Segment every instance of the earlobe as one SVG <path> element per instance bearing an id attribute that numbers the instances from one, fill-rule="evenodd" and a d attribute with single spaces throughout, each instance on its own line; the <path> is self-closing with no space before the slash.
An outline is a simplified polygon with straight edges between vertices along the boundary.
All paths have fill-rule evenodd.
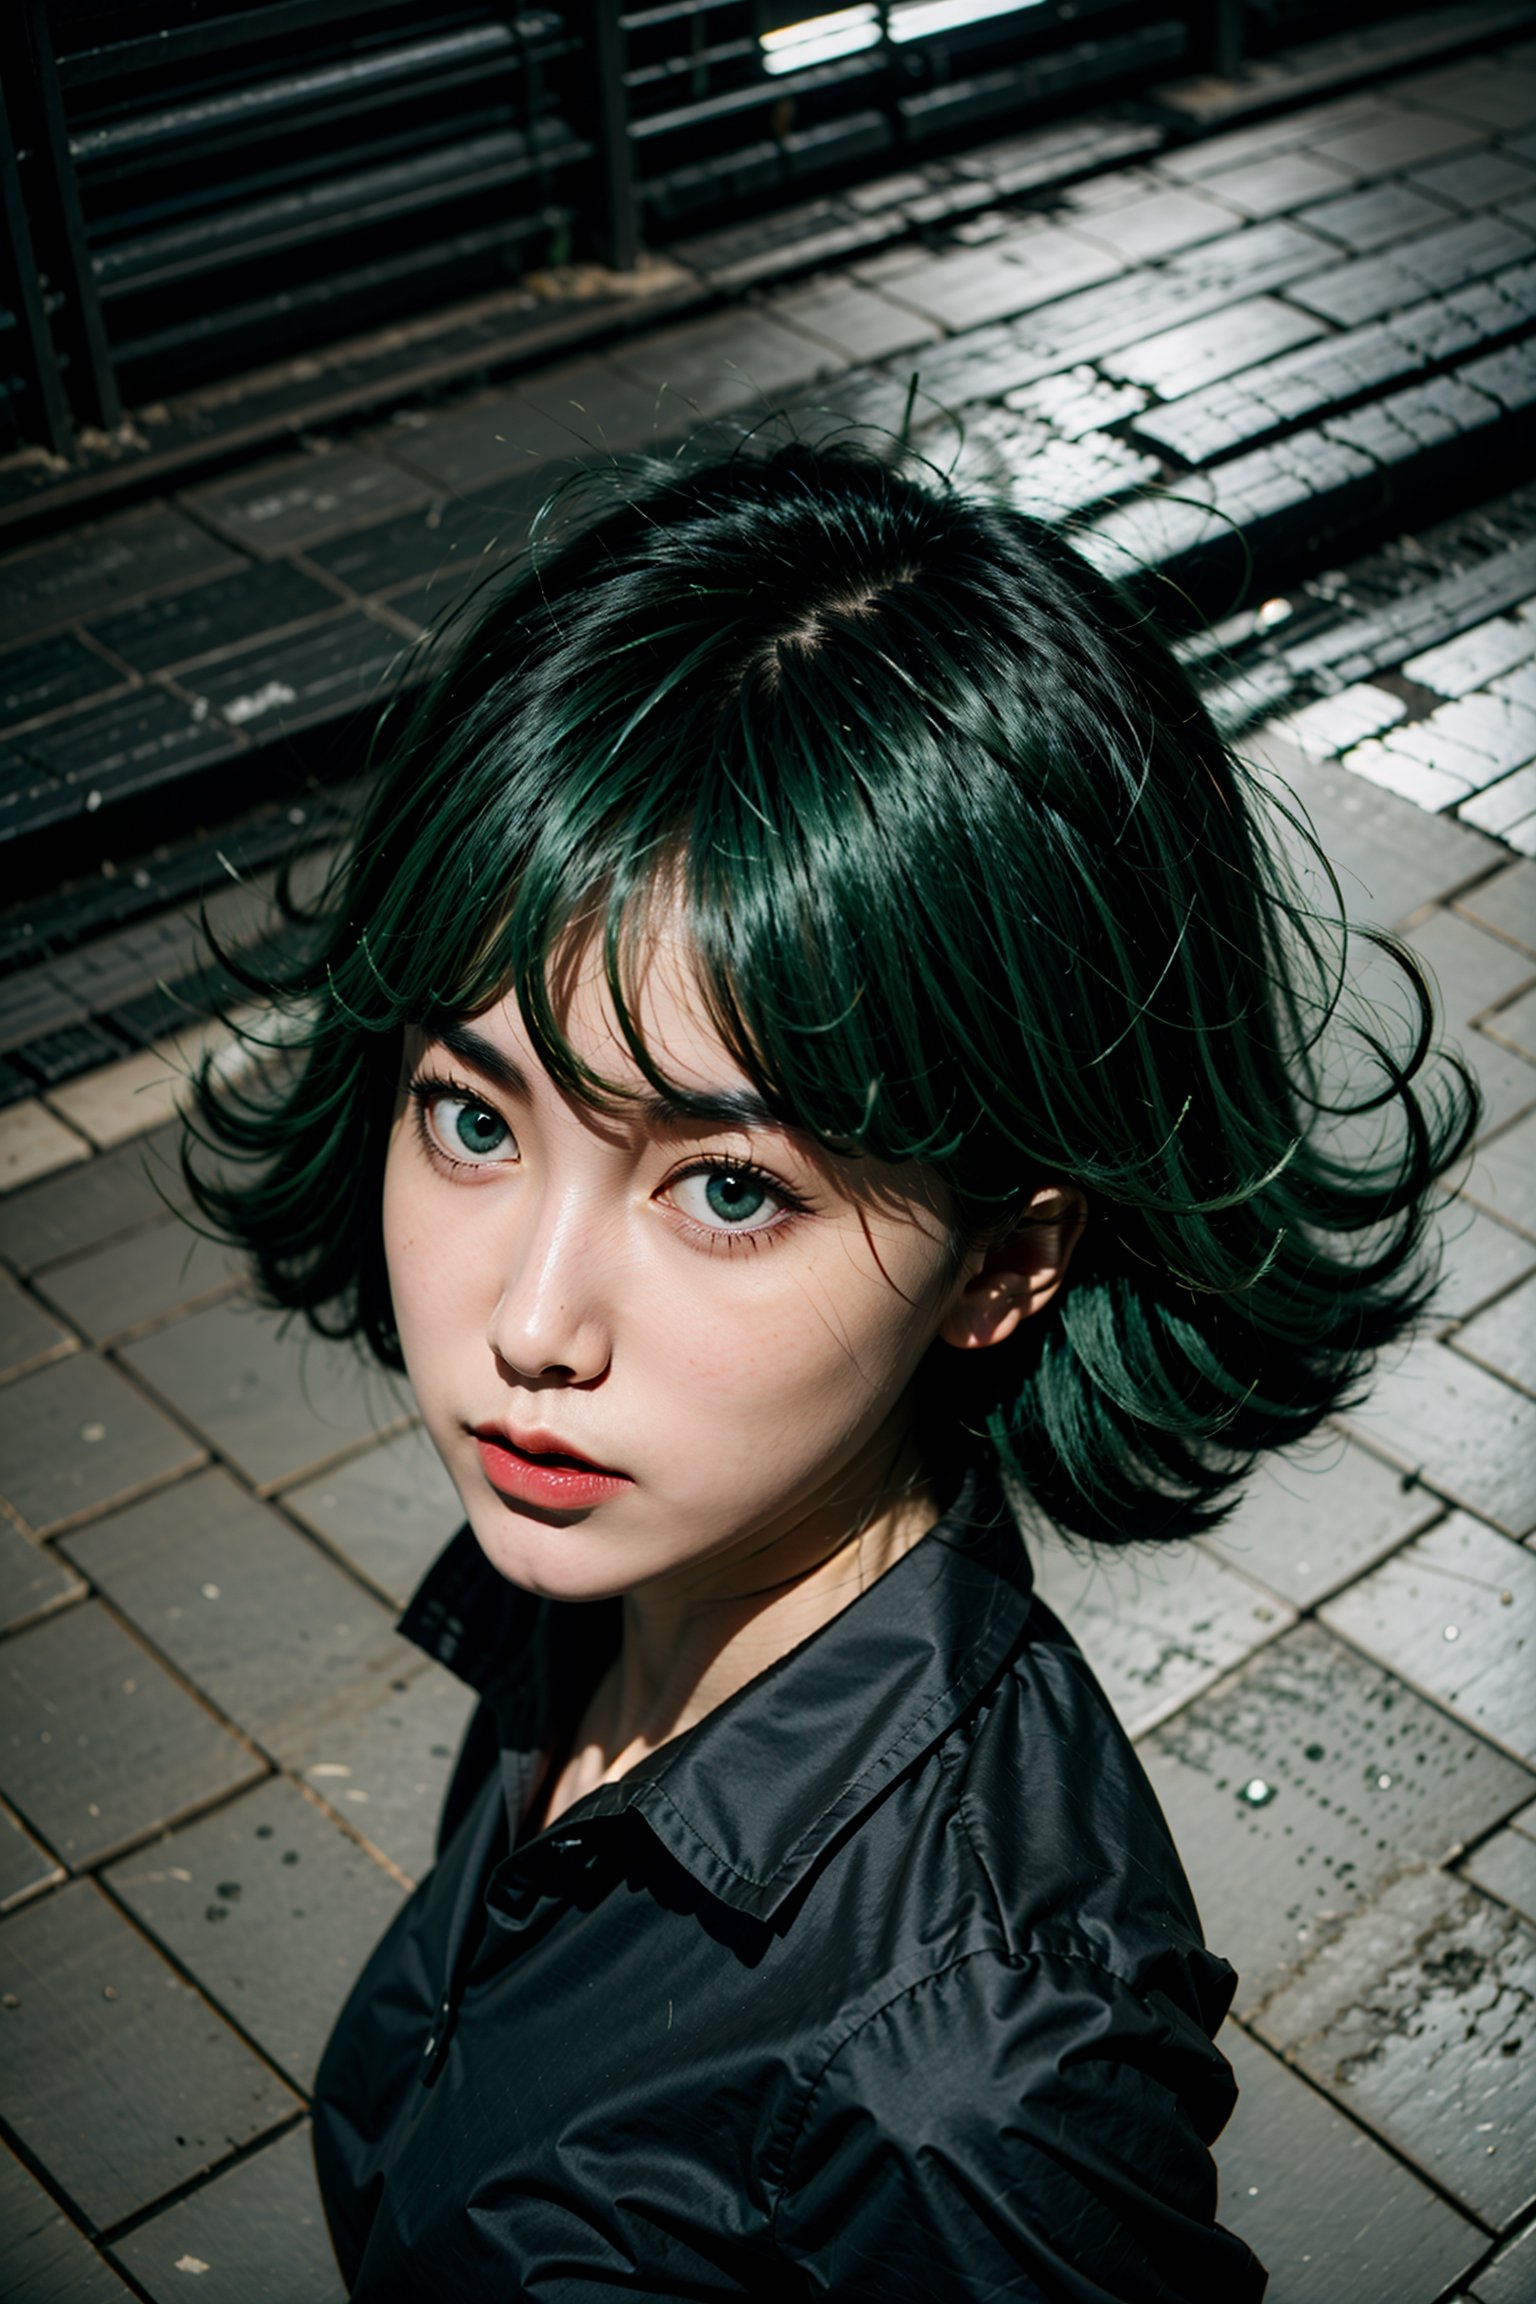
<path id="1" fill-rule="evenodd" d="M 959 1349 L 981 1349 L 1007 1341 L 1025 1320 L 1046 1309 L 1059 1292 L 1088 1216 L 1084 1193 L 1069 1184 L 1040 1187 L 1031 1196 L 1023 1217 L 1005 1238 L 989 1246 L 972 1262 L 938 1331 L 939 1339 Z"/>

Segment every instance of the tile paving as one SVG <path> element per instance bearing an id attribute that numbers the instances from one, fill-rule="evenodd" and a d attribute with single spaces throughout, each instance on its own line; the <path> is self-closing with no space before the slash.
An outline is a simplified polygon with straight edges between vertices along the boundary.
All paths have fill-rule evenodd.
<path id="1" fill-rule="evenodd" d="M 1454 1347 L 1527 1392 L 1536 1392 L 1536 1293 L 1528 1282 L 1486 1308 L 1456 1333 Z"/>
<path id="2" fill-rule="evenodd" d="M 5 1912 L 33 1896 L 40 1889 L 62 1884 L 67 1876 L 63 1866 L 31 1836 L 10 1810 L 0 1803 L 0 1914 Z"/>
<path id="3" fill-rule="evenodd" d="M 50 2195 L 9 2150 L 0 2149 L 0 2221 L 6 2233 L 7 2258 L 5 2275 L 12 2297 L 67 2300 L 67 2304 L 123 2304 L 132 2293 Z"/>
<path id="4" fill-rule="evenodd" d="M 1239 2104 L 1221 2144 L 1225 2217 L 1242 2229 L 1271 2272 L 1271 2296 L 1284 2300 L 1326 2297 L 1334 2304 L 1425 2304 L 1443 2295 L 1486 2244 L 1477 2226 L 1273 2054 L 1234 2024 L 1221 2037 L 1239 2083 Z"/>
<path id="5" fill-rule="evenodd" d="M 1477 2304 L 1521 2304 L 1528 2298 L 1536 2273 L 1536 2259 L 1533 2255 L 1533 2237 L 1536 2227 L 1529 2227 L 1503 2250 L 1479 2276 L 1473 2294 Z"/>
<path id="6" fill-rule="evenodd" d="M 317 1337 L 286 1335 L 280 1317 L 255 1310 L 244 1298 L 235 1298 L 195 1311 L 120 1349 L 117 1358 L 192 1428 L 209 1433 L 223 1457 L 261 1491 L 276 1488 L 402 1420 L 407 1410 L 403 1394 L 387 1377 L 364 1370 L 354 1352 Z M 183 1285 L 190 1293 L 194 1284 L 182 1243 Z"/>
<path id="7" fill-rule="evenodd" d="M 1519 1819 L 1493 1835 L 1462 1865 L 1462 1875 L 1536 1924 L 1536 1838 L 1519 1828 Z"/>
<path id="8" fill-rule="evenodd" d="M 6 1996 L 7 2054 L 0 2072 L 0 2116 L 67 2203 L 96 2232 L 109 2229 L 296 2114 L 301 2100 L 89 1880 L 78 1880 L 10 1915 L 0 1932 L 0 1970 Z"/>
<path id="9" fill-rule="evenodd" d="M 259 2266 L 263 2294 L 290 2304 L 343 2304 L 345 2292 L 330 2252 L 306 2133 L 295 2127 L 133 2230 L 112 2245 L 112 2259 L 135 2277 L 154 2304 L 183 2304 L 189 2276 L 197 2278 L 199 2304 L 248 2304 L 254 2293 L 251 2266 Z"/>
<path id="10" fill-rule="evenodd" d="M 52 1849 L 74 1872 L 88 1870 L 165 1823 L 233 1792 L 259 1774 L 261 1764 L 97 1600 L 62 1610 L 6 1642 L 0 1664 L 0 1739 L 7 1791 Z"/>
<path id="11" fill-rule="evenodd" d="M 1533 2111 L 1531 2061 L 1521 2055 L 1536 1981 L 1536 1936 L 1514 1913 L 1459 1886 L 1443 1873 L 1421 1871 L 1390 1882 L 1367 1913 L 1350 1916 L 1321 1955 L 1273 1997 L 1258 2021 L 1265 2037 L 1491 2228 L 1506 2231 L 1536 2200 L 1536 2171 L 1527 2148 Z"/>
<path id="12" fill-rule="evenodd" d="M 0 1453 L 6 1465 L 4 1497 L 20 1521 L 40 1536 L 191 1468 L 204 1458 L 200 1444 L 156 1409 L 117 1370 L 101 1359 L 82 1357 L 73 1362 L 57 1362 L 0 1390 Z"/>
<path id="13" fill-rule="evenodd" d="M 1272 2304 L 1520 2304 L 1533 2292 L 1529 2003 L 1536 1986 L 1536 1585 L 1536 1039 L 1536 505 L 1472 452 L 1529 403 L 1536 293 L 1532 51 L 1438 68 L 1178 146 L 1147 130 L 1099 142 L 1076 190 L 1051 193 L 1034 145 L 866 196 L 952 221 L 872 257 L 852 227 L 838 268 L 491 389 L 460 394 L 0 558 L 0 816 L 23 788 L 59 810 L 199 752 L 358 709 L 411 630 L 510 552 L 551 474 L 581 450 L 666 445 L 688 421 L 795 395 L 807 430 L 859 413 L 899 425 L 916 368 L 923 445 L 966 450 L 1021 502 L 1040 474 L 1110 541 L 1140 538 L 1198 585 L 1228 511 L 1275 570 L 1280 622 L 1243 621 L 1229 693 L 1262 705 L 1243 742 L 1308 808 L 1355 912 L 1407 934 L 1489 1096 L 1477 1157 L 1443 1211 L 1444 1283 L 1424 1335 L 1317 1447 L 1257 1474 L 1229 1525 L 1175 1562 L 1042 1552 L 1041 1575 L 1139 1739 L 1216 1941 L 1243 1978 L 1226 2039 L 1244 2094 L 1221 2151 L 1224 2214 L 1272 2263 Z M 239 1273 L 181 1221 L 163 992 L 197 965 L 197 930 L 168 898 L 0 987 L 0 1055 L 16 1085 L 0 1123 L 0 2117 L 7 2287 L 42 2304 L 127 2296 L 327 2304 L 339 2296 L 310 2168 L 303 2100 L 335 2001 L 407 1885 L 430 1865 L 436 1812 L 469 1707 L 461 1686 L 398 1639 L 392 1616 L 454 1522 L 453 1497 L 400 1396 L 251 1308 Z M 1430 457 L 1459 439 L 1485 508 L 1330 571 L 1330 540 L 1396 486 L 1406 525 Z M 223 933 L 256 934 L 265 881 L 216 898 Z M 73 1077 L 87 1045 L 117 1060 Z"/>
<path id="14" fill-rule="evenodd" d="M 103 1518 L 64 1540 L 67 1556 L 143 1636 L 226 1716 L 277 1756 L 307 1754 L 336 1718 L 362 1709 L 375 1689 L 397 1679 L 417 1654 L 396 1638 L 390 1613 L 275 1510 L 269 1510 L 218 1469 Z M 295 1394 L 296 1420 L 303 1426 L 301 1395 Z"/>
<path id="15" fill-rule="evenodd" d="M 297 2088 L 311 2088 L 321 2051 L 352 1980 L 403 1899 L 404 1889 L 284 1776 L 270 1776 L 239 1799 L 112 1866 L 105 1883 L 133 1917 L 206 1985 L 234 2022 Z"/>

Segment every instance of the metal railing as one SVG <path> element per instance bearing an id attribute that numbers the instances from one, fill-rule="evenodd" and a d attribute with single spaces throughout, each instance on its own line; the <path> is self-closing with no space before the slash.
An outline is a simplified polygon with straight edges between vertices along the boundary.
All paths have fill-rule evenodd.
<path id="1" fill-rule="evenodd" d="M 9 430 L 68 454 L 70 422 L 112 428 L 128 407 L 491 287 L 569 249 L 598 148 L 580 123 L 588 107 L 586 43 L 571 14 L 540 5 L 504 10 L 477 0 L 268 0 L 210 16 L 193 0 L 89 8 L 74 0 L 16 0 L 0 29 L 0 83 L 10 132 L 0 154 L 9 259 L 0 281 L 11 359 L 0 361 Z"/>
<path id="2" fill-rule="evenodd" d="M 646 245 L 942 151 L 1027 117 L 1193 64 L 1236 61 L 1244 0 L 866 0 L 820 11 L 806 0 L 272 0 L 14 0 L 0 20 L 0 449 L 31 442 L 68 460 L 84 426 L 111 433 L 127 410 L 508 284 L 529 269 L 585 253 L 627 268 Z"/>

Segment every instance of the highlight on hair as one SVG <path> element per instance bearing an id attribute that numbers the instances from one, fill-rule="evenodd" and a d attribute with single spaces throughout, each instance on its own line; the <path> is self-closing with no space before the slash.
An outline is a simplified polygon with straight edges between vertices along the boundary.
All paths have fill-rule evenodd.
<path id="1" fill-rule="evenodd" d="M 629 468 L 592 509 L 540 524 L 515 576 L 486 600 L 391 738 L 354 837 L 308 919 L 306 957 L 254 986 L 292 1010 L 282 1078 L 200 1079 L 188 1158 L 195 1199 L 213 1227 L 249 1250 L 266 1297 L 400 1365 L 379 1228 L 383 1165 L 405 1026 L 442 1027 L 513 993 L 552 1073 L 578 1094 L 606 1096 L 563 1039 L 557 978 L 574 936 L 598 942 L 620 1028 L 648 1080 L 668 1090 L 636 1021 L 636 985 L 657 890 L 683 903 L 700 990 L 723 1041 L 779 1118 L 839 1153 L 927 1163 L 949 1189 L 961 1237 L 1003 1231 L 1041 1181 L 1070 1179 L 1087 1193 L 1091 1215 L 1059 1303 L 988 1353 L 931 1352 L 919 1384 L 919 1429 L 935 1464 L 986 1449 L 1060 1528 L 1109 1543 L 1190 1533 L 1218 1522 L 1259 1451 L 1295 1442 L 1363 1390 L 1374 1355 L 1423 1308 L 1431 1183 L 1471 1138 L 1476 1092 L 1454 1059 L 1432 1066 L 1430 996 L 1411 951 L 1367 930 L 1403 969 L 1403 1029 L 1350 998 L 1344 925 L 1307 897 L 1285 850 L 1308 837 L 1298 814 L 1231 756 L 1149 620 L 1051 528 L 857 448 L 796 446 Z"/>

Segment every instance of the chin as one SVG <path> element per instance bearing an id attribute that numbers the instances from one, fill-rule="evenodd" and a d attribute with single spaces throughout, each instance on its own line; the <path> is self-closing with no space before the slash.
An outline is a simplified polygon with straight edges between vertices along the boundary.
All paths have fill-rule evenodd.
<path id="1" fill-rule="evenodd" d="M 506 1506 L 497 1508 L 494 1518 L 481 1507 L 469 1513 L 470 1525 L 489 1563 L 507 1580 L 536 1597 L 573 1602 L 596 1601 L 622 1596 L 632 1579 L 614 1579 L 612 1558 L 593 1557 L 593 1540 L 585 1533 L 590 1514 L 540 1515 Z"/>

